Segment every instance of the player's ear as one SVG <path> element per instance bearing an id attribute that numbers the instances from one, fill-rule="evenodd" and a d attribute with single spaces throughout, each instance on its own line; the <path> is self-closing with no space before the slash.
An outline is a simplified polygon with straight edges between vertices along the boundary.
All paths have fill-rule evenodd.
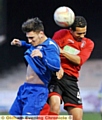
<path id="1" fill-rule="evenodd" d="M 42 31 L 39 32 L 39 37 L 42 38 L 44 34 L 44 32 Z"/>

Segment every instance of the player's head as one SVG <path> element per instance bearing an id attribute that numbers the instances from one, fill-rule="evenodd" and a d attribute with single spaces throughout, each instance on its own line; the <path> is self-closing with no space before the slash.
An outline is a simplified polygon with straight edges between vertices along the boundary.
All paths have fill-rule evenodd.
<path id="1" fill-rule="evenodd" d="M 29 19 L 22 24 L 22 30 L 26 35 L 27 39 L 28 37 L 28 42 L 34 46 L 36 46 L 41 43 L 42 43 L 42 39 L 44 35 L 44 27 L 41 20 L 37 17 Z"/>
<path id="2" fill-rule="evenodd" d="M 76 16 L 75 19 L 74 23 L 72 24 L 71 29 L 70 29 L 73 36 L 77 41 L 81 41 L 83 37 L 84 38 L 85 37 L 87 29 L 87 23 L 84 17 L 80 16 Z"/>

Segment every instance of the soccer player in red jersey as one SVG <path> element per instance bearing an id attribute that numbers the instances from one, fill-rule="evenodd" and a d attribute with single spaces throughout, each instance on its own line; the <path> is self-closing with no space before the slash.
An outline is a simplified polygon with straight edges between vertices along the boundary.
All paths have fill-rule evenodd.
<path id="1" fill-rule="evenodd" d="M 73 116 L 73 120 L 82 120 L 83 113 L 82 100 L 80 94 L 80 90 L 77 83 L 78 82 L 79 72 L 81 67 L 88 59 L 93 51 L 94 45 L 93 41 L 88 38 L 85 37 L 87 29 L 87 23 L 84 17 L 80 16 L 76 16 L 73 25 L 68 29 L 62 29 L 56 32 L 55 33 L 53 37 L 53 38 L 59 46 L 60 50 L 61 66 L 60 70 L 53 75 L 52 78 L 51 82 L 49 85 L 49 92 L 50 90 L 49 97 L 49 103 L 51 108 L 50 109 L 52 114 L 59 114 L 60 110 L 60 105 L 62 99 L 64 103 L 64 108 L 67 112 Z"/>

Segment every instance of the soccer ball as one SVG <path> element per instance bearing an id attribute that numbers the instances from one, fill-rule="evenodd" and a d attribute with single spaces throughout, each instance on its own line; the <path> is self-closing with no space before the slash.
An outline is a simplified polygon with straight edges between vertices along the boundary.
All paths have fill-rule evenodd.
<path id="1" fill-rule="evenodd" d="M 61 27 L 68 27 L 72 25 L 74 21 L 75 17 L 75 14 L 71 8 L 64 6 L 57 8 L 54 13 L 54 20 L 57 25 Z"/>

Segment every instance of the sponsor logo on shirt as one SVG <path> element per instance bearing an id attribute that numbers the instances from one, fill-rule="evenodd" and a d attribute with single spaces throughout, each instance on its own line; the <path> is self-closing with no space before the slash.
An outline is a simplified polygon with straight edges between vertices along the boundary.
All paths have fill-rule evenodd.
<path id="1" fill-rule="evenodd" d="M 81 44 L 81 48 L 83 48 L 85 46 L 86 42 L 86 41 L 83 40 Z"/>
<path id="2" fill-rule="evenodd" d="M 80 53 L 80 50 L 77 49 L 67 45 L 65 46 L 64 47 L 64 51 L 65 51 L 71 54 L 76 55 Z"/>

